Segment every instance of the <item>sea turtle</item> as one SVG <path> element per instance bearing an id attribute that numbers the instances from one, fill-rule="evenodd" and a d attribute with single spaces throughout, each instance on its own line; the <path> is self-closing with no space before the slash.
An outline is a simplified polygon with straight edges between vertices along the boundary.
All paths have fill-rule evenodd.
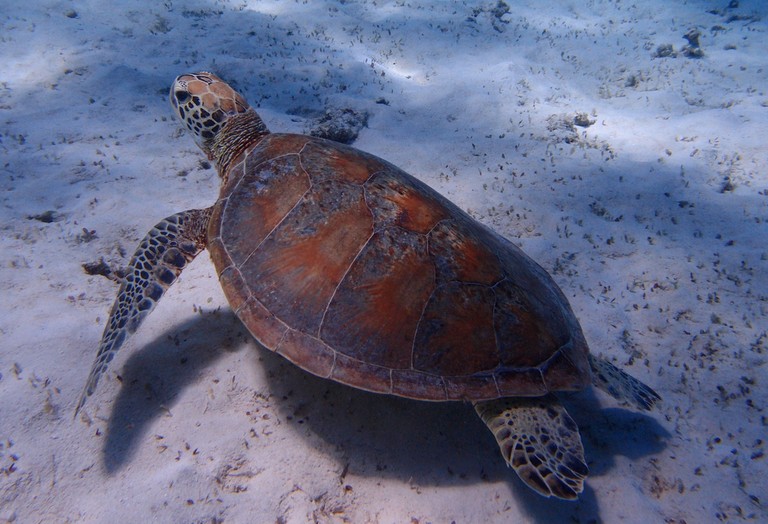
<path id="1" fill-rule="evenodd" d="M 593 384 L 639 409 L 649 409 L 660 397 L 650 388 L 589 351 L 582 330 L 563 293 L 547 273 L 516 246 L 479 223 L 428 186 L 384 160 L 345 145 L 310 136 L 272 133 L 245 99 L 214 74 L 204 72 L 179 76 L 170 89 L 170 100 L 178 116 L 219 171 L 222 183 L 219 198 L 211 208 L 182 211 L 159 222 L 139 244 L 114 304 L 76 413 L 80 410 L 125 339 L 137 329 L 181 271 L 203 248 L 208 248 L 226 296 L 236 315 L 261 344 L 311 373 L 368 391 L 430 401 L 470 401 L 496 438 L 504 458 L 526 484 L 544 496 L 575 499 L 588 472 L 578 429 L 553 392 L 579 390 Z"/>

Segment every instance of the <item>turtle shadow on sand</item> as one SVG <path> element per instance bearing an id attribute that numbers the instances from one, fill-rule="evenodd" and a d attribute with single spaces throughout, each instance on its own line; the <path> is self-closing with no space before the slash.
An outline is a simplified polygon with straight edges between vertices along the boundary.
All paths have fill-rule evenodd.
<path id="1" fill-rule="evenodd" d="M 185 388 L 195 381 L 202 371 L 232 348 L 234 336 L 249 336 L 240 322 L 231 310 L 226 309 L 193 317 L 161 333 L 151 342 L 132 351 L 120 370 L 122 384 L 110 409 L 103 449 L 103 463 L 108 473 L 112 474 L 129 462 L 153 420 L 163 416 Z"/>
<path id="2" fill-rule="evenodd" d="M 599 521 L 598 497 L 588 484 L 577 503 L 539 497 L 532 493 L 500 459 L 496 443 L 470 405 L 457 402 L 427 402 L 365 392 L 311 375 L 254 342 L 247 345 L 247 350 L 257 351 L 278 415 L 303 438 L 324 440 L 341 465 L 354 475 L 367 477 L 382 476 L 394 477 L 414 487 L 508 482 L 510 498 L 518 500 L 534 520 L 544 522 L 567 518 L 577 512 L 581 518 Z M 104 467 L 113 474 L 130 461 L 152 421 L 164 415 L 177 397 L 210 365 L 225 354 L 235 338 L 250 337 L 230 309 L 193 317 L 157 336 L 153 341 L 135 350 L 120 369 L 123 383 L 110 410 L 103 452 Z M 636 458 L 660 452 L 668 434 L 652 416 L 614 407 L 601 408 L 599 397 L 590 388 L 584 392 L 562 396 L 581 429 L 592 477 L 609 474 L 615 454 Z"/>
<path id="3" fill-rule="evenodd" d="M 111 475 L 129 463 L 154 420 L 165 415 L 185 389 L 207 368 L 224 355 L 233 337 L 246 336 L 252 341 L 245 350 L 257 352 L 277 414 L 292 428 L 309 427 L 311 434 L 328 442 L 337 450 L 335 458 L 341 463 L 349 463 L 350 470 L 361 475 L 390 475 L 420 485 L 478 482 L 482 479 L 496 481 L 511 473 L 499 458 L 495 443 L 469 404 L 426 402 L 370 393 L 314 376 L 256 343 L 228 307 L 216 313 L 193 317 L 161 333 L 150 342 L 134 349 L 119 370 L 122 383 L 110 408 L 102 453 L 104 467 Z M 446 460 L 445 453 L 452 455 L 450 462 Z"/>
<path id="4" fill-rule="evenodd" d="M 510 482 L 511 495 L 521 502 L 521 508 L 534 521 L 543 523 L 572 521 L 602 523 L 600 515 L 600 493 L 595 491 L 589 481 L 605 475 L 611 475 L 616 456 L 624 456 L 633 460 L 660 453 L 666 446 L 666 442 L 672 435 L 657 421 L 658 411 L 646 413 L 619 406 L 606 395 L 596 393 L 594 386 L 580 392 L 560 395 L 569 412 L 579 426 L 590 474 L 577 501 L 566 501 L 555 498 L 543 498 L 527 492 L 526 487 L 521 481 Z M 639 476 L 634 482 L 640 482 Z"/>
<path id="5" fill-rule="evenodd" d="M 258 347 L 271 394 L 276 398 L 275 407 L 285 422 L 309 442 L 318 437 L 330 444 L 345 470 L 358 476 L 373 477 L 390 476 L 416 487 L 508 482 L 510 497 L 520 501 L 523 508 L 537 522 L 565 522 L 576 512 L 581 521 L 600 522 L 598 495 L 587 485 L 577 502 L 541 497 L 533 493 L 500 458 L 497 444 L 469 403 L 420 401 L 366 392 L 317 377 L 305 372 L 269 350 Z M 605 396 L 600 399 L 591 386 L 582 392 L 561 395 L 581 429 L 592 477 L 609 474 L 616 454 L 634 459 L 659 453 L 670 435 L 651 414 L 645 414 L 615 406 L 614 401 Z"/>

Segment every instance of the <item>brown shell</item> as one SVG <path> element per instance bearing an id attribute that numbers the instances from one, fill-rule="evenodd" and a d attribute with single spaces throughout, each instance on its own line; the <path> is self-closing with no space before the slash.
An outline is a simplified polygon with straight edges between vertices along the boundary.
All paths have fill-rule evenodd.
<path id="1" fill-rule="evenodd" d="M 259 342 L 311 373 L 366 390 L 428 400 L 490 399 L 502 396 L 539 396 L 549 391 L 581 389 L 590 383 L 586 341 L 567 301 L 550 276 L 513 244 L 483 226 L 426 185 L 378 157 L 332 142 L 300 135 L 270 134 L 234 162 L 215 208 L 208 231 L 210 251 L 226 295 L 235 312 Z"/>

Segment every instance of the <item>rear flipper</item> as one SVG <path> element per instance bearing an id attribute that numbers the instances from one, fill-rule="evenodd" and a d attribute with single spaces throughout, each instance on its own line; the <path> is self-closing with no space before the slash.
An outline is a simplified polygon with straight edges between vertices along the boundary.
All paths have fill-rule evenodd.
<path id="1" fill-rule="evenodd" d="M 576 499 L 583 489 L 583 482 L 588 473 L 578 427 L 554 395 L 549 394 L 542 397 L 530 398 L 505 398 L 474 403 L 476 411 L 494 435 L 506 462 L 530 488 L 547 497 L 554 496 L 558 498 L 570 500 Z"/>
<path id="2" fill-rule="evenodd" d="M 127 272 L 114 303 L 84 390 L 77 405 L 75 416 L 95 390 L 100 377 L 106 370 L 108 365 L 127 338 L 135 331 L 189 262 L 206 247 L 206 232 L 211 209 L 186 211 L 167 217 L 151 229 L 140 243 L 130 262 Z"/>
<path id="3" fill-rule="evenodd" d="M 619 401 L 627 403 L 641 410 L 650 410 L 661 398 L 654 390 L 604 359 L 590 354 L 589 359 L 592 375 L 593 384 Z"/>

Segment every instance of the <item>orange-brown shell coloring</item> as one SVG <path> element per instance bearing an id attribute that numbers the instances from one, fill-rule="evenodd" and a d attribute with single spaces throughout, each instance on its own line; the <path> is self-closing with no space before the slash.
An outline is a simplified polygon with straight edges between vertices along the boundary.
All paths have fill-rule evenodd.
<path id="1" fill-rule="evenodd" d="M 428 400 L 482 400 L 508 396 L 539 396 L 551 391 L 580 389 L 590 384 L 587 344 L 568 302 L 550 276 L 517 247 L 485 227 L 422 182 L 377 157 L 337 143 L 300 135 L 268 134 L 231 162 L 208 228 L 208 246 L 226 296 L 238 316 L 260 343 L 314 374 L 366 390 Z"/>

